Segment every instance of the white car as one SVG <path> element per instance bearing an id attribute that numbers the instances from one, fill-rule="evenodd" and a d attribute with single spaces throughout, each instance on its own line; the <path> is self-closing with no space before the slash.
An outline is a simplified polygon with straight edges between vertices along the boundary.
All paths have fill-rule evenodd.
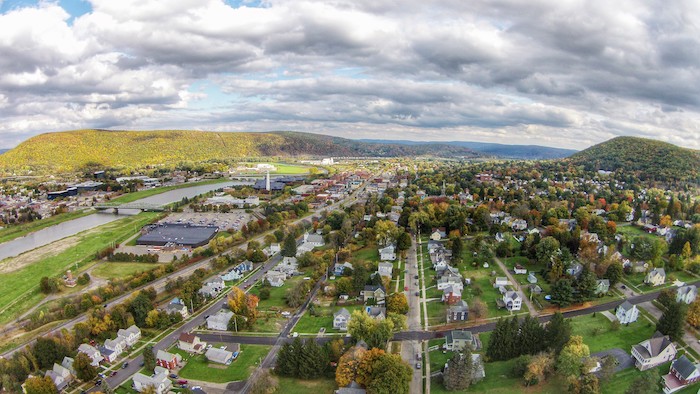
<path id="1" fill-rule="evenodd" d="M 292 335 L 293 338 L 299 337 L 297 336 L 299 335 L 298 332 L 293 332 Z"/>

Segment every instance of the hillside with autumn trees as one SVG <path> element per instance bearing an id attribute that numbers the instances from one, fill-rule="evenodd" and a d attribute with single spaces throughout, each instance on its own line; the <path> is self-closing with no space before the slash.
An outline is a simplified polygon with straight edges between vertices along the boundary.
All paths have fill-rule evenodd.
<path id="1" fill-rule="evenodd" d="M 633 137 L 618 137 L 594 146 L 575 154 L 568 159 L 574 164 L 584 166 L 585 170 L 594 171 L 600 170 L 609 171 L 616 171 L 621 170 L 633 174 L 642 180 L 673 181 L 681 181 L 700 182 L 700 151 L 683 148 L 672 144 L 655 140 Z"/>
<path id="2" fill-rule="evenodd" d="M 166 131 L 127 131 L 79 130 L 42 134 L 32 138 L 0 156 L 0 167 L 7 173 L 31 173 L 46 174 L 80 171 L 89 168 L 138 168 L 155 165 L 172 166 L 184 161 L 201 162 L 234 160 L 246 157 L 296 156 L 373 157 L 407 157 L 420 156 L 463 157 L 479 157 L 478 153 L 466 148 L 443 145 L 417 145 L 411 146 L 392 144 L 369 143 L 322 135 L 293 132 L 250 133 L 238 132 L 215 132 L 178 130 Z"/>

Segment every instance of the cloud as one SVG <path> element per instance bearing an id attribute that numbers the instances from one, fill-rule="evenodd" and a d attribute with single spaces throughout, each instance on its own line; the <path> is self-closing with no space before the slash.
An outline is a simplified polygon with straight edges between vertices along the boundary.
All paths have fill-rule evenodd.
<path id="1" fill-rule="evenodd" d="M 696 2 L 618 1 L 493 0 L 489 1 L 303 0 L 272 0 L 233 7 L 221 0 L 181 0 L 176 2 L 91 0 L 90 12 L 72 16 L 55 1 L 13 8 L 0 15 L 0 126 L 0 146 L 11 146 L 36 133 L 86 127 L 141 129 L 146 128 L 192 128 L 226 130 L 297 130 L 351 137 L 398 139 L 502 141 L 581 148 L 618 135 L 641 135 L 700 149 L 700 98 L 696 87 L 700 85 L 700 32 L 695 22 L 700 18 L 700 6 Z"/>

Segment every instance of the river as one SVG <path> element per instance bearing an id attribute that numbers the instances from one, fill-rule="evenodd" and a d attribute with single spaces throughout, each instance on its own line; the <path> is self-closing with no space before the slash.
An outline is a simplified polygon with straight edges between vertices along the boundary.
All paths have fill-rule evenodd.
<path id="1" fill-rule="evenodd" d="M 121 209 L 118 216 L 112 213 L 97 213 L 68 221 L 34 232 L 22 237 L 0 244 L 0 261 L 48 244 L 92 228 L 97 227 L 120 219 L 125 216 L 138 214 L 139 210 L 125 210 Z M 139 202 L 163 205 L 179 201 L 185 198 L 191 198 L 207 192 L 228 186 L 236 186 L 252 184 L 252 182 L 229 181 L 219 183 L 196 186 L 172 190 L 135 201 Z"/>

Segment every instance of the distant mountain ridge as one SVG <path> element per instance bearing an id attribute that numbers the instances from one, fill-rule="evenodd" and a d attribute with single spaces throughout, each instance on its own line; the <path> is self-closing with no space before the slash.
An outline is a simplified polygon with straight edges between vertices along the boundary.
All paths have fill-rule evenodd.
<path id="1" fill-rule="evenodd" d="M 477 158 L 484 155 L 464 147 L 432 144 L 410 146 L 397 144 L 369 143 L 337 137 L 315 134 L 285 131 L 273 132 L 216 132 L 183 130 L 161 131 L 116 131 L 91 129 L 40 134 L 25 141 L 13 149 L 0 156 L 0 169 L 10 173 L 32 172 L 42 174 L 80 171 L 88 167 L 121 168 L 139 168 L 150 165 L 173 165 L 183 162 L 202 162 L 260 156 L 264 157 L 277 156 L 288 157 L 297 156 L 360 157 L 410 157 L 421 156 Z"/>
<path id="2" fill-rule="evenodd" d="M 489 156 L 504 158 L 533 160 L 538 159 L 554 159 L 565 158 L 579 151 L 569 149 L 557 148 L 538 145 L 512 145 L 493 143 L 487 143 L 467 141 L 430 141 L 426 142 L 398 140 L 359 139 L 359 141 L 374 143 L 382 143 L 412 145 L 437 144 L 464 147 Z"/>
<path id="3" fill-rule="evenodd" d="M 617 137 L 607 141 L 593 146 L 573 155 L 567 160 L 576 165 L 582 165 L 586 169 L 592 171 L 602 170 L 609 171 L 622 170 L 633 173 L 641 179 L 647 179 L 663 181 L 685 181 L 700 182 L 700 151 L 680 147 L 666 142 L 636 137 Z"/>

